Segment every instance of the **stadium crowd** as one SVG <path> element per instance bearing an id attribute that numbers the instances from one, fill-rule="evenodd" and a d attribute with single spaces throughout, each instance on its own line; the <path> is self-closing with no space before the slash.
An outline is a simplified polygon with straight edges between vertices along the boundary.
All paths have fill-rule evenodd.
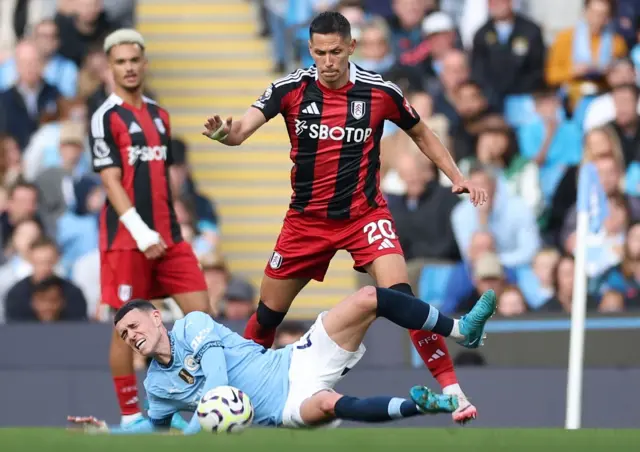
<path id="1" fill-rule="evenodd" d="M 594 162 L 608 200 L 608 212 L 595 265 L 589 265 L 589 309 L 602 312 L 618 312 L 640 307 L 640 252 L 640 188 L 640 104 L 638 94 L 640 67 L 640 2 L 633 0 L 585 0 L 580 18 L 548 40 L 544 28 L 526 13 L 532 2 L 512 0 L 393 0 L 389 2 L 362 1 L 264 0 L 265 33 L 273 37 L 276 72 L 290 67 L 296 55 L 304 65 L 311 63 L 306 47 L 307 32 L 305 25 L 316 12 L 329 8 L 337 9 L 351 21 L 358 44 L 353 60 L 365 69 L 377 71 L 403 89 L 418 112 L 447 145 L 465 175 L 488 189 L 490 201 L 479 209 L 451 194 L 449 183 L 419 151 L 409 138 L 389 123 L 382 146 L 382 183 L 420 296 L 447 313 L 468 310 L 482 292 L 492 287 L 499 295 L 499 315 L 514 316 L 534 311 L 565 313 L 571 312 L 576 236 L 577 169 L 582 162 Z"/>
<path id="2" fill-rule="evenodd" d="M 595 163 L 610 206 L 597 267 L 589 267 L 589 308 L 602 312 L 620 312 L 640 306 L 640 105 L 638 91 L 640 68 L 640 1 L 586 0 L 581 20 L 548 42 L 540 25 L 526 15 L 526 0 L 403 0 L 375 1 L 261 0 L 263 34 L 272 38 L 275 73 L 281 73 L 297 64 L 310 65 L 305 27 L 315 12 L 336 7 L 351 21 L 358 44 L 354 62 L 399 84 L 423 118 L 448 146 L 465 175 L 489 189 L 490 201 L 479 209 L 451 194 L 447 181 L 417 150 L 410 139 L 389 122 L 382 145 L 382 183 L 420 296 L 447 313 L 467 310 L 483 291 L 493 287 L 499 295 L 499 315 L 514 316 L 534 311 L 571 312 L 576 222 L 577 169 L 582 161 Z M 101 42 L 109 31 L 134 24 L 134 0 L 5 0 L 0 4 L 0 322 L 107 319 L 100 306 L 97 218 L 106 196 L 98 178 L 91 170 L 87 134 L 91 116 L 110 93 L 113 86 Z M 219 220 L 214 203 L 199 193 L 189 171 L 187 144 L 174 136 L 171 176 L 177 216 L 185 239 L 191 243 L 205 273 L 213 309 L 222 319 L 243 320 L 252 314 L 256 299 L 255 287 L 238 275 L 231 275 L 220 251 Z M 281 326 L 279 345 L 296 339 L 305 328 L 292 322 Z M 171 300 L 159 300 L 170 319 L 182 315 Z M 481 4 L 486 9 L 487 23 L 469 23 L 464 17 L 483 17 L 473 12 Z"/>

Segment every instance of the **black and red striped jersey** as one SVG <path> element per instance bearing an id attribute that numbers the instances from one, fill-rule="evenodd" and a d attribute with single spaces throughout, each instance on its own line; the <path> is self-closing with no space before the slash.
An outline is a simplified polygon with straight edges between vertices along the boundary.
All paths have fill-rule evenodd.
<path id="1" fill-rule="evenodd" d="M 116 167 L 122 170 L 122 185 L 143 221 L 152 229 L 159 233 L 168 246 L 183 240 L 173 207 L 168 169 L 172 162 L 170 121 L 168 112 L 146 97 L 140 109 L 126 103 L 114 93 L 94 112 L 91 120 L 90 144 L 94 171 L 99 172 L 107 168 Z M 99 225 L 100 239 L 100 251 L 114 250 L 137 249 L 136 243 L 129 232 L 119 220 L 118 214 L 107 199 L 101 213 Z"/>
<path id="2" fill-rule="evenodd" d="M 294 165 L 290 176 L 293 192 L 290 208 L 300 212 L 325 218 L 340 219 L 356 218 L 364 215 L 372 208 L 386 205 L 379 187 L 380 179 L 380 144 L 385 120 L 390 120 L 404 130 L 412 128 L 420 121 L 420 117 L 396 85 L 383 79 L 380 75 L 350 63 L 349 69 L 350 81 L 340 89 L 327 88 L 319 82 L 315 65 L 307 69 L 300 69 L 274 82 L 252 106 L 262 111 L 268 121 L 280 113 L 284 117 L 291 144 L 290 157 Z"/>

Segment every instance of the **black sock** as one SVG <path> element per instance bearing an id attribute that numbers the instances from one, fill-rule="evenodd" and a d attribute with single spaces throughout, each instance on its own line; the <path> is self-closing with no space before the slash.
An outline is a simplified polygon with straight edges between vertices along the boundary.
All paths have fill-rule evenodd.
<path id="1" fill-rule="evenodd" d="M 427 330 L 446 337 L 450 336 L 454 324 L 454 320 L 441 314 L 436 308 L 416 298 L 391 289 L 377 288 L 377 315 L 386 318 L 401 327 L 412 330 Z"/>
<path id="2" fill-rule="evenodd" d="M 360 398 L 344 396 L 336 402 L 334 409 L 337 418 L 341 419 L 371 423 L 391 421 L 392 420 L 415 416 L 421 414 L 414 402 L 405 399 L 393 397 L 380 397 Z"/>
<path id="3" fill-rule="evenodd" d="M 389 289 L 396 290 L 396 291 L 404 293 L 411 296 L 415 296 L 410 285 L 407 283 L 398 283 L 400 284 L 395 284 L 389 287 Z"/>

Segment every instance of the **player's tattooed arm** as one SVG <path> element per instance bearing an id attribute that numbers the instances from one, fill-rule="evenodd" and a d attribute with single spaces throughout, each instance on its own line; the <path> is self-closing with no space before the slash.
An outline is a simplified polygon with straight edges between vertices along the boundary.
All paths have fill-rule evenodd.
<path id="1" fill-rule="evenodd" d="M 239 120 L 234 120 L 229 116 L 224 122 L 218 114 L 208 118 L 204 125 L 204 130 L 202 134 L 213 140 L 218 141 L 229 146 L 237 146 L 241 144 L 266 123 L 266 118 L 262 112 L 254 108 L 250 108 Z"/>

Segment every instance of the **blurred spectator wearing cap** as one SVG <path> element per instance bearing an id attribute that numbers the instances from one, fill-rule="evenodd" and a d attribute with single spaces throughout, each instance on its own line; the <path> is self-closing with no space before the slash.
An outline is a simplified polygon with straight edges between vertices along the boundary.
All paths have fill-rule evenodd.
<path id="1" fill-rule="evenodd" d="M 199 259 L 204 274 L 211 306 L 213 312 L 216 314 L 220 311 L 220 304 L 224 298 L 230 278 L 231 277 L 224 257 L 219 253 L 214 252 L 201 256 Z"/>
<path id="2" fill-rule="evenodd" d="M 458 163 L 463 174 L 468 174 L 469 170 L 473 165 L 478 163 L 492 169 L 494 173 L 503 178 L 511 195 L 518 197 L 524 201 L 525 205 L 531 209 L 537 217 L 542 209 L 542 199 L 538 166 L 520 154 L 517 139 L 514 131 L 501 117 L 495 117 L 490 121 L 486 121 L 478 135 L 476 151 L 476 156 L 464 159 Z"/>
<path id="3" fill-rule="evenodd" d="M 55 17 L 55 21 L 58 27 L 60 34 L 60 54 L 71 60 L 79 67 L 81 66 L 84 58 L 88 51 L 92 46 L 100 43 L 106 36 L 111 31 L 116 27 L 110 23 L 104 11 L 103 0 L 75 0 L 72 4 L 72 15 L 65 15 L 59 12 Z"/>
<path id="4" fill-rule="evenodd" d="M 228 284 L 224 298 L 219 311 L 219 318 L 224 321 L 245 321 L 249 319 L 255 310 L 255 289 L 248 281 L 234 276 Z"/>
<path id="5" fill-rule="evenodd" d="M 172 139 L 172 149 L 173 163 L 170 167 L 170 178 L 172 193 L 175 196 L 186 196 L 192 198 L 197 229 L 210 244 L 215 247 L 218 241 L 219 219 L 214 203 L 210 199 L 198 192 L 196 186 L 190 173 L 190 169 L 188 165 L 188 150 L 184 141 L 179 139 Z"/>
<path id="6" fill-rule="evenodd" d="M 456 40 L 456 29 L 452 19 L 447 14 L 437 11 L 430 14 L 422 21 L 421 28 L 424 41 L 417 46 L 409 50 L 402 53 L 399 58 L 400 64 L 414 68 L 425 77 L 429 79 L 438 77 L 442 70 L 442 60 L 447 53 L 455 48 Z"/>
<path id="7" fill-rule="evenodd" d="M 419 45 L 423 39 L 421 27 L 424 17 L 430 12 L 436 10 L 436 2 L 432 0 L 392 0 L 392 8 L 393 14 L 388 19 L 389 26 L 391 31 L 391 47 L 394 55 L 399 55 Z"/>
<path id="8" fill-rule="evenodd" d="M 49 0 L 2 0 L 0 3 L 0 63 L 10 57 L 17 42 L 23 38 L 30 28 L 42 20 L 54 15 L 56 7 L 56 2 Z"/>
<path id="9" fill-rule="evenodd" d="M 289 321 L 285 320 L 277 329 L 273 347 L 275 349 L 280 349 L 288 345 L 294 344 L 297 341 L 306 333 L 308 329 L 304 323 L 295 321 Z"/>
<path id="10" fill-rule="evenodd" d="M 587 132 L 597 127 L 600 127 L 614 120 L 616 113 L 612 92 L 606 92 L 588 101 L 584 112 L 582 123 L 583 130 Z M 606 76 L 607 84 L 612 90 L 619 86 L 631 84 L 637 84 L 637 72 L 631 60 L 627 58 L 622 58 L 613 62 L 607 71 Z M 640 103 L 639 101 L 636 110 L 640 115 Z"/>
<path id="11" fill-rule="evenodd" d="M 475 262 L 472 267 L 474 288 L 470 295 L 457 306 L 457 312 L 466 312 L 474 306 L 481 294 L 489 290 L 494 290 L 498 299 L 500 299 L 507 284 L 505 277 L 505 273 L 499 257 L 495 252 L 488 252 L 480 255 Z"/>
<path id="12" fill-rule="evenodd" d="M 559 32 L 549 52 L 545 73 L 547 83 L 556 87 L 565 87 L 567 91 L 569 109 L 573 111 L 581 97 L 588 95 L 596 95 L 606 88 L 605 72 L 615 59 L 625 56 L 627 52 L 627 47 L 623 38 L 617 34 L 611 20 L 615 14 L 615 2 L 611 0 L 586 0 L 583 19 L 579 21 L 575 27 Z"/>
<path id="13" fill-rule="evenodd" d="M 18 75 L 17 80 L 13 86 L 0 94 L 0 103 L 6 111 L 7 119 L 6 127 L 16 139 L 21 149 L 24 150 L 30 138 L 40 125 L 57 116 L 60 94 L 57 88 L 47 83 L 43 78 L 43 62 L 41 54 L 33 42 L 24 40 L 16 46 L 15 59 Z"/>
<path id="14" fill-rule="evenodd" d="M 453 267 L 446 285 L 443 302 L 440 308 L 441 312 L 448 314 L 452 314 L 459 311 L 459 306 L 470 297 L 474 290 L 473 272 L 476 264 L 481 256 L 487 253 L 495 253 L 496 249 L 495 240 L 491 233 L 487 231 L 478 231 L 472 236 L 467 259 L 458 263 Z M 515 284 L 517 280 L 516 271 L 509 267 L 503 267 L 505 281 L 511 284 Z"/>
<path id="15" fill-rule="evenodd" d="M 478 166 L 471 169 L 469 179 L 487 190 L 487 202 L 475 208 L 471 203 L 465 202 L 459 203 L 454 209 L 451 218 L 454 232 L 459 248 L 465 259 L 471 238 L 476 231 L 489 230 L 496 239 L 496 248 L 502 264 L 515 268 L 530 264 L 540 246 L 540 239 L 539 232 L 532 209 L 524 204 L 520 198 L 510 194 L 503 181 L 495 178 L 490 169 Z"/>
<path id="16" fill-rule="evenodd" d="M 58 54 L 59 37 L 57 26 L 52 19 L 45 19 L 34 26 L 32 34 L 33 41 L 42 57 L 44 65 L 44 69 L 43 76 L 45 81 L 51 85 L 56 87 L 63 96 L 70 98 L 75 97 L 77 90 L 77 85 L 78 69 L 72 61 Z M 0 66 L 0 90 L 7 90 L 16 80 L 18 76 L 15 58 L 11 58 Z"/>
<path id="17" fill-rule="evenodd" d="M 490 19 L 478 30 L 474 38 L 472 54 L 472 76 L 499 105 L 504 105 L 508 121 L 512 116 L 515 121 L 515 112 L 522 109 L 529 98 L 522 95 L 530 95 L 544 85 L 544 67 L 545 49 L 541 28 L 523 15 L 514 12 L 512 0 L 489 0 Z"/>
<path id="18" fill-rule="evenodd" d="M 449 261 L 458 260 L 460 256 L 451 226 L 450 218 L 452 210 L 460 199 L 449 190 L 438 183 L 437 171 L 432 162 L 419 152 L 410 152 L 402 155 L 396 165 L 399 174 L 406 185 L 406 193 L 402 196 L 392 196 L 389 200 L 390 209 L 392 214 L 405 256 L 407 260 L 422 259 L 431 259 Z"/>

